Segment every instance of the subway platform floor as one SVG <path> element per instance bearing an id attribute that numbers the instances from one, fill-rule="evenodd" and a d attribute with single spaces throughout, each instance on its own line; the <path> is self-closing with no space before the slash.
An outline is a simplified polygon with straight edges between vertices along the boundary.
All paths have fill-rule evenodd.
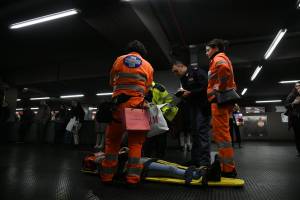
<path id="1" fill-rule="evenodd" d="M 285 199 L 292 200 L 298 200 L 300 195 L 300 157 L 297 157 L 295 147 L 293 143 L 251 142 L 243 143 L 243 148 L 236 150 L 235 158 L 237 165 L 239 177 L 245 179 L 245 185 L 243 188 L 199 187 L 192 187 L 145 182 L 136 188 L 132 188 L 122 187 L 121 185 L 109 186 L 102 185 L 98 177 L 80 173 L 80 169 L 83 156 L 88 152 L 83 149 L 78 150 L 52 145 L 40 145 L 18 144 L 0 145 L 0 200 L 28 199 L 32 200 L 36 199 L 43 200 L 83 200 L 87 199 L 92 200 L 146 200 L 150 199 L 165 200 L 194 200 L 199 199 L 204 200 L 208 199 L 213 200 L 219 199 L 226 200 L 252 200 L 256 199 L 267 200 L 281 200 Z M 178 162 L 182 162 L 186 158 L 185 154 L 178 150 L 172 148 L 168 150 L 166 160 Z"/>

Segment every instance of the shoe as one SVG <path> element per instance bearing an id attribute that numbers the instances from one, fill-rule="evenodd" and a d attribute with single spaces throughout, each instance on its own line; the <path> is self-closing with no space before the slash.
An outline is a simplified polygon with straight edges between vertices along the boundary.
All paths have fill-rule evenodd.
<path id="1" fill-rule="evenodd" d="M 194 166 L 189 166 L 185 171 L 184 177 L 185 181 L 185 184 L 190 184 L 194 177 L 194 173 L 196 172 L 197 174 L 196 167 Z"/>
<path id="2" fill-rule="evenodd" d="M 237 176 L 237 172 L 235 168 L 233 171 L 229 172 L 221 172 L 221 176 L 223 177 L 230 178 L 236 178 Z"/>
<path id="3" fill-rule="evenodd" d="M 220 160 L 218 154 L 216 154 L 215 157 L 214 161 L 208 169 L 207 176 L 207 181 L 210 181 L 217 182 L 221 181 L 221 167 Z"/>

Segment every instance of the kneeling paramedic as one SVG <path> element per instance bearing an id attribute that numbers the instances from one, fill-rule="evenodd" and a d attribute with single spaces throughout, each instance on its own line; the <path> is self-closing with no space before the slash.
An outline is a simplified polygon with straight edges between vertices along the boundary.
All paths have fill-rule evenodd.
<path id="1" fill-rule="evenodd" d="M 110 85 L 113 86 L 113 93 L 112 97 L 114 102 L 116 102 L 116 107 L 113 111 L 113 121 L 109 123 L 106 130 L 105 149 L 105 158 L 101 163 L 101 174 L 100 174 L 102 182 L 106 183 L 111 182 L 118 166 L 118 153 L 123 135 L 125 131 L 122 125 L 121 116 L 125 107 L 136 108 L 143 106 L 144 102 L 144 97 L 152 83 L 153 79 L 153 69 L 150 63 L 143 58 L 146 54 L 146 50 L 144 46 L 141 42 L 135 40 L 128 44 L 126 55 L 119 56 L 114 63 L 110 73 Z M 128 132 L 128 145 L 129 149 L 126 180 L 130 184 L 135 184 L 139 182 L 143 166 L 140 162 L 141 152 L 142 145 L 145 139 L 145 133 Z"/>

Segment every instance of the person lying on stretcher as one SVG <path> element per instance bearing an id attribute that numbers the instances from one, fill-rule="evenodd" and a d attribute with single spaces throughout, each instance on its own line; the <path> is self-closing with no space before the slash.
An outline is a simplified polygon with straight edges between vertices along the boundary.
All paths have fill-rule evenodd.
<path id="1" fill-rule="evenodd" d="M 217 154 L 214 162 L 210 167 L 202 167 L 198 168 L 194 167 L 186 167 L 175 163 L 171 163 L 166 161 L 152 158 L 148 158 L 144 157 L 140 159 L 144 166 L 142 175 L 143 179 L 148 177 L 167 178 L 173 178 L 183 180 L 185 180 L 185 183 L 188 184 L 192 181 L 196 180 L 200 182 L 206 186 L 208 181 L 219 182 L 221 179 L 221 173 L 220 162 Z M 105 157 L 105 152 L 97 152 L 86 156 L 83 161 L 82 171 L 90 173 L 97 174 L 100 172 L 101 168 L 99 164 Z M 119 167 L 117 172 L 115 178 L 119 178 L 123 176 L 126 172 L 126 164 L 128 156 L 127 154 L 129 149 L 126 147 L 122 147 L 119 152 Z"/>

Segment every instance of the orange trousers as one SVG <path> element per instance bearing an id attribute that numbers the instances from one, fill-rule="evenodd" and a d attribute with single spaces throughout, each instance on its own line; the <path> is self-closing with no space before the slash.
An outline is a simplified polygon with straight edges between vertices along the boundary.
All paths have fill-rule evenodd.
<path id="1" fill-rule="evenodd" d="M 229 118 L 232 112 L 233 106 L 231 105 L 225 105 L 219 106 L 215 103 L 212 103 L 211 106 L 212 115 L 212 119 L 213 137 L 218 146 L 218 150 L 220 158 L 221 164 L 221 168 L 223 172 L 231 172 L 235 169 L 235 165 L 233 157 L 234 152 L 232 147 L 229 126 Z"/>
<path id="2" fill-rule="evenodd" d="M 117 169 L 118 161 L 118 154 L 122 140 L 123 136 L 125 133 L 122 123 L 120 123 L 113 121 L 108 125 L 106 129 L 105 142 L 105 158 L 101 164 L 102 168 L 100 176 L 103 182 L 111 182 L 115 173 Z M 128 132 L 128 143 L 129 151 L 127 168 L 127 172 L 126 181 L 132 184 L 138 183 L 140 180 L 140 175 L 144 165 L 140 163 L 141 153 L 142 146 L 145 140 L 145 133 L 138 133 Z M 129 107 L 133 108 L 139 106 L 143 100 L 141 97 L 132 97 L 126 102 L 118 105 L 117 110 L 113 114 L 115 120 L 121 121 L 121 116 L 124 108 Z"/>

